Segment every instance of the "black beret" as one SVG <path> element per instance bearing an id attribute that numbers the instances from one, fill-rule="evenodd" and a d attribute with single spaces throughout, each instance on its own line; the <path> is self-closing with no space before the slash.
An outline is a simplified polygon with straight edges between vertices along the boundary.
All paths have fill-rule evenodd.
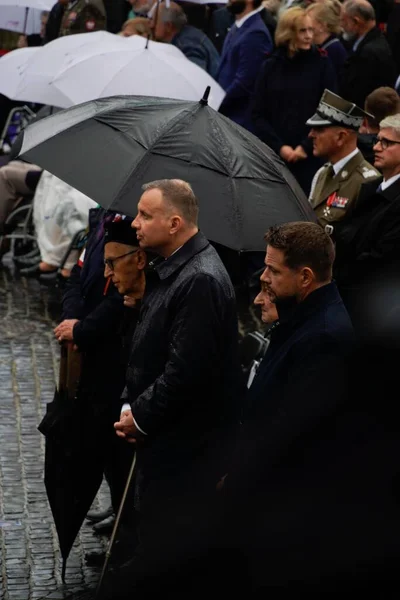
<path id="1" fill-rule="evenodd" d="M 104 228 L 104 232 L 105 238 L 104 243 L 113 242 L 124 244 L 136 247 L 140 246 L 139 245 L 136 234 L 136 230 L 131 227 L 133 219 L 123 216 L 117 214 L 112 221 L 106 222 Z"/>

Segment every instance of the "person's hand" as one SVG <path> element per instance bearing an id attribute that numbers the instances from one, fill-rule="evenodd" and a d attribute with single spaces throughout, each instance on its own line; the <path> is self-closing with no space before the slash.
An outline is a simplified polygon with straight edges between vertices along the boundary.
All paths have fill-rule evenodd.
<path id="1" fill-rule="evenodd" d="M 114 427 L 118 436 L 123 439 L 130 443 L 136 443 L 138 437 L 141 435 L 134 422 L 132 412 L 128 410 L 124 410 L 121 414 L 119 422 L 114 423 Z"/>
<path id="2" fill-rule="evenodd" d="M 78 321 L 78 319 L 66 319 L 59 324 L 54 330 L 55 338 L 60 342 L 69 341 L 73 341 L 73 330 L 74 326 Z"/>
<path id="3" fill-rule="evenodd" d="M 295 161 L 296 157 L 294 149 L 291 146 L 285 145 L 281 147 L 280 151 L 280 155 L 283 160 L 290 163 Z"/>
<path id="4" fill-rule="evenodd" d="M 304 149 L 301 145 L 299 145 L 295 148 L 294 152 L 297 158 L 297 160 L 303 160 L 307 158 L 307 155 Z"/>

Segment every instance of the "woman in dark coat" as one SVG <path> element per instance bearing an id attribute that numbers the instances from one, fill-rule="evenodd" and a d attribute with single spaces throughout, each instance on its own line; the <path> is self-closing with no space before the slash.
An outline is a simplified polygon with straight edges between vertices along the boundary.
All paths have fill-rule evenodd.
<path id="1" fill-rule="evenodd" d="M 341 4 L 339 0 L 331 0 L 325 3 L 320 2 L 311 4 L 307 10 L 307 15 L 311 18 L 314 31 L 314 43 L 321 49 L 326 51 L 333 65 L 338 76 L 343 65 L 347 57 L 347 51 L 338 37 L 341 33 L 340 18 Z"/>
<path id="2" fill-rule="evenodd" d="M 308 194 L 313 176 L 322 163 L 313 156 L 306 122 L 316 109 L 323 92 L 326 88 L 336 92 L 336 78 L 333 66 L 326 53 L 313 46 L 313 31 L 310 18 L 302 7 L 293 7 L 284 12 L 278 23 L 275 37 L 276 49 L 263 65 L 256 86 L 252 107 L 252 118 L 257 136 L 277 153 L 285 162 L 307 195 Z"/>

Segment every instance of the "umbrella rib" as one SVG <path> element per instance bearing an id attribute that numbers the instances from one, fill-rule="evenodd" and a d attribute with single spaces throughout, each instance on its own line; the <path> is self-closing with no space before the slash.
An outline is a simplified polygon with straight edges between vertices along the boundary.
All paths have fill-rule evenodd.
<path id="1" fill-rule="evenodd" d="M 135 166 L 135 171 L 137 171 L 139 166 L 144 162 L 148 154 L 152 152 L 152 150 L 156 144 L 159 140 L 161 136 L 171 130 L 179 119 L 181 114 L 179 111 L 179 114 L 166 124 L 160 131 L 159 136 L 155 139 L 151 145 L 147 148 L 141 144 L 145 149 L 146 151 L 144 155 L 138 162 Z M 122 190 L 123 190 L 130 178 L 132 173 L 131 169 L 124 181 L 120 186 L 118 190 L 118 196 L 120 196 Z M 195 104 L 193 108 L 188 112 L 188 116 L 193 114 L 200 106 L 200 104 Z M 158 154 L 155 151 L 154 154 Z"/>

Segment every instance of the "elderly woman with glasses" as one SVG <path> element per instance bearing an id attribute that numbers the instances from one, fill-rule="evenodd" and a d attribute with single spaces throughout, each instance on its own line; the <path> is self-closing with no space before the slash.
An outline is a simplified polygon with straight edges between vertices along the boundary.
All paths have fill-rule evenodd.
<path id="1" fill-rule="evenodd" d="M 285 161 L 303 189 L 308 195 L 313 176 L 322 163 L 318 158 L 313 157 L 306 122 L 316 110 L 321 96 L 325 89 L 336 91 L 336 76 L 330 60 L 324 51 L 319 50 L 314 44 L 314 35 L 311 19 L 302 7 L 293 7 L 284 12 L 279 19 L 275 35 L 276 50 L 265 62 L 261 70 L 255 91 L 252 107 L 252 117 L 256 135 L 269 146 Z"/>

